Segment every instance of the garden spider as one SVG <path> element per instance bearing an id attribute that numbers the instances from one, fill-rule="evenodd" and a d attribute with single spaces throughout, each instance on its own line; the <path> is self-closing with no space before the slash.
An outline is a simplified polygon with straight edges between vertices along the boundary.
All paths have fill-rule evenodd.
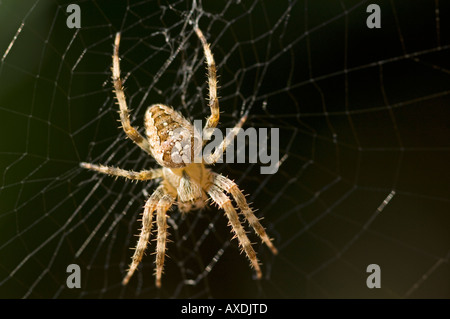
<path id="1" fill-rule="evenodd" d="M 167 238 L 167 212 L 175 202 L 181 211 L 186 212 L 204 207 L 209 196 L 225 213 L 242 249 L 246 254 L 256 272 L 257 279 L 261 278 L 261 271 L 256 254 L 248 238 L 230 198 L 225 193 L 229 193 L 249 224 L 273 253 L 277 255 L 277 251 L 237 185 L 231 180 L 206 168 L 205 165 L 215 163 L 236 135 L 246 120 L 243 116 L 231 132 L 208 158 L 198 163 L 194 162 L 185 154 L 194 154 L 192 143 L 195 135 L 193 125 L 179 113 L 169 106 L 158 104 L 150 106 L 145 115 L 146 140 L 130 123 L 128 109 L 120 75 L 119 55 L 120 33 L 116 33 L 113 55 L 112 77 L 115 93 L 120 110 L 120 120 L 127 137 L 155 159 L 162 168 L 153 169 L 136 172 L 108 166 L 85 163 L 80 163 L 82 167 L 105 174 L 124 177 L 131 180 L 143 180 L 161 179 L 160 184 L 145 203 L 140 234 L 130 267 L 122 283 L 127 284 L 140 263 L 149 241 L 154 213 L 156 212 L 157 235 L 156 242 L 156 286 L 161 288 L 161 279 L 163 270 Z M 217 126 L 219 119 L 219 104 L 217 94 L 216 66 L 209 46 L 201 30 L 195 26 L 195 31 L 202 44 L 207 65 L 209 92 L 209 105 L 211 113 L 203 129 L 204 133 Z M 183 160 L 174 161 L 174 156 Z M 200 144 L 205 145 L 205 140 Z"/>

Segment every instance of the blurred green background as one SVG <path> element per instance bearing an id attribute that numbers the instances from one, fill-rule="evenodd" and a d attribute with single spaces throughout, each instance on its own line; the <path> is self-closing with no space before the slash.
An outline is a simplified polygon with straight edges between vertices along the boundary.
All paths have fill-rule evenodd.
<path id="1" fill-rule="evenodd" d="M 135 4 L 122 1 L 77 1 L 82 11 L 82 29 L 67 29 L 65 8 L 70 1 L 28 1 L 1 2 L 0 70 L 0 298 L 198 297 L 233 298 L 450 298 L 450 172 L 450 120 L 449 3 L 442 1 L 376 1 L 382 11 L 382 29 L 370 30 L 365 25 L 367 1 L 272 1 L 198 2 L 194 11 L 191 1 L 143 1 Z M 221 128 L 232 127 L 242 110 L 250 109 L 249 127 L 280 127 L 280 156 L 288 156 L 274 176 L 259 175 L 259 165 L 221 164 L 214 169 L 232 178 L 245 190 L 280 252 L 275 258 L 263 245 L 256 245 L 265 276 L 261 282 L 254 281 L 247 261 L 231 238 L 226 220 L 216 208 L 181 216 L 175 208 L 172 213 L 171 238 L 162 291 L 154 289 L 152 243 L 139 273 L 127 288 L 120 285 L 139 226 L 138 217 L 146 197 L 156 185 L 130 183 L 88 173 L 77 166 L 82 161 L 99 162 L 136 170 L 155 166 L 154 162 L 136 148 L 120 131 L 110 76 L 113 37 L 116 31 L 122 31 L 121 62 L 133 124 L 141 127 L 145 108 L 154 102 L 173 105 L 189 118 L 203 119 L 208 113 L 202 51 L 186 19 L 198 17 L 220 68 Z M 73 262 L 82 268 L 82 289 L 72 290 L 65 288 L 66 267 Z M 381 266 L 382 289 L 366 288 L 366 266 L 374 263 Z M 377 209 L 394 189 L 396 195 L 379 214 Z M 185 284 L 191 278 L 198 278 L 196 285 Z M 7 48 L 18 34 L 9 52 Z M 212 263 L 211 273 L 204 271 Z"/>

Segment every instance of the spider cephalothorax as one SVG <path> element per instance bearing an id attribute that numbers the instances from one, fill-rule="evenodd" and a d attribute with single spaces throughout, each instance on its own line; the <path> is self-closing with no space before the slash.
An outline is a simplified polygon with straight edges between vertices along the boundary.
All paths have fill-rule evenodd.
<path id="1" fill-rule="evenodd" d="M 156 286 L 160 288 L 164 262 L 167 238 L 167 212 L 175 202 L 181 211 L 185 212 L 204 207 L 209 196 L 226 214 L 240 245 L 254 267 L 258 278 L 261 278 L 261 270 L 254 250 L 239 219 L 238 214 L 230 198 L 225 193 L 229 193 L 234 200 L 238 208 L 249 224 L 261 238 L 266 245 L 276 254 L 276 250 L 259 221 L 248 204 L 242 192 L 233 181 L 206 168 L 205 163 L 214 164 L 233 139 L 245 121 L 246 115 L 239 121 L 231 132 L 209 157 L 198 163 L 193 160 L 197 152 L 196 145 L 202 146 L 206 141 L 195 140 L 202 134 L 196 134 L 193 125 L 179 113 L 172 108 L 162 104 L 156 104 L 149 107 L 145 115 L 146 139 L 130 124 L 128 109 L 120 76 L 119 54 L 120 34 L 117 32 L 114 47 L 112 75 L 117 100 L 120 108 L 120 115 L 122 126 L 127 136 L 141 148 L 153 157 L 162 168 L 134 172 L 112 167 L 81 162 L 82 167 L 102 173 L 117 176 L 121 176 L 131 180 L 142 180 L 161 179 L 161 183 L 145 203 L 142 221 L 142 228 L 129 270 L 122 283 L 127 284 L 141 261 L 149 241 L 154 213 L 156 212 L 157 235 L 156 242 Z M 203 133 L 216 127 L 219 120 L 219 107 L 217 95 L 217 84 L 215 63 L 208 44 L 200 29 L 194 28 L 196 33 L 202 44 L 207 63 L 208 75 L 210 115 L 203 129 Z"/>

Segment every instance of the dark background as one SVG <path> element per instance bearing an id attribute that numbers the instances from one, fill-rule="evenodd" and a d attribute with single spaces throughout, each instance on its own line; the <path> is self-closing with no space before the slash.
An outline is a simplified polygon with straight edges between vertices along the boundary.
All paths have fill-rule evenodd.
<path id="1" fill-rule="evenodd" d="M 196 2 L 198 9 L 192 11 L 192 2 L 145 1 L 136 3 L 121 1 L 77 1 L 82 10 L 82 28 L 77 31 L 66 28 L 66 1 L 21 1 L 0 3 L 0 56 L 4 54 L 22 23 L 23 27 L 7 56 L 0 61 L 0 297 L 7 298 L 27 297 L 34 298 L 169 298 L 450 298 L 450 172 L 450 121 L 449 2 L 437 1 L 378 1 L 382 15 L 381 29 L 366 28 L 368 1 L 278 1 Z M 146 197 L 155 187 L 154 183 L 133 183 L 93 174 L 78 167 L 81 160 L 137 170 L 156 166 L 152 160 L 126 139 L 120 129 L 110 79 L 112 45 L 115 32 L 122 31 L 121 64 L 133 124 L 141 127 L 145 108 L 152 103 L 170 104 L 191 119 L 204 119 L 208 114 L 202 50 L 186 19 L 198 17 L 218 63 L 221 103 L 221 128 L 232 127 L 244 110 L 251 109 L 246 126 L 280 128 L 280 157 L 287 156 L 276 175 L 259 175 L 260 164 L 217 164 L 214 169 L 234 179 L 248 195 L 280 252 L 275 257 L 250 233 L 262 263 L 264 279 L 256 282 L 246 260 L 231 237 L 226 219 L 216 207 L 181 216 L 175 207 L 170 214 L 173 219 L 162 290 L 154 288 L 152 242 L 143 261 L 143 266 L 126 288 L 120 285 L 135 244 L 139 215 Z M 82 269 L 82 289 L 70 290 L 65 285 L 67 264 L 77 263 Z M 382 289 L 368 289 L 366 267 L 374 263 L 381 266 Z M 377 209 L 392 191 L 396 193 L 380 214 Z M 78 257 L 77 251 L 93 235 Z"/>

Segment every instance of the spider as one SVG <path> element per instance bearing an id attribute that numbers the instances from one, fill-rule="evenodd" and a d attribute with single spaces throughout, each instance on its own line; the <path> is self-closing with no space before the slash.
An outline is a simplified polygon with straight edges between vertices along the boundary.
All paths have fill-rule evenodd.
<path id="1" fill-rule="evenodd" d="M 141 261 L 149 241 L 154 215 L 156 214 L 157 235 L 156 240 L 156 286 L 160 289 L 163 270 L 168 232 L 167 217 L 166 213 L 175 203 L 183 213 L 202 208 L 206 205 L 208 197 L 222 209 L 227 217 L 241 248 L 246 254 L 259 280 L 262 275 L 256 254 L 249 240 L 231 199 L 226 193 L 230 194 L 239 209 L 249 224 L 273 253 L 277 255 L 277 251 L 236 183 L 228 178 L 209 169 L 206 165 L 215 163 L 234 138 L 246 119 L 245 114 L 234 128 L 209 157 L 206 162 L 203 158 L 199 163 L 190 161 L 193 158 L 185 155 L 194 154 L 192 143 L 194 138 L 194 126 L 178 112 L 166 105 L 160 104 L 151 105 L 147 110 L 145 116 L 146 139 L 130 124 L 129 113 L 120 74 L 119 49 L 121 34 L 116 33 L 113 52 L 112 80 L 118 105 L 122 127 L 127 137 L 155 159 L 162 168 L 153 169 L 136 172 L 113 167 L 82 162 L 81 167 L 108 175 L 142 181 L 156 179 L 161 179 L 160 184 L 145 203 L 142 220 L 142 226 L 129 270 L 121 283 L 127 285 Z M 217 94 L 216 66 L 210 48 L 202 32 L 197 26 L 193 28 L 202 45 L 207 66 L 208 78 L 210 115 L 203 129 L 204 134 L 217 126 L 219 119 L 219 104 Z M 206 140 L 202 140 L 202 145 L 206 145 Z M 174 157 L 184 159 L 174 161 Z"/>

